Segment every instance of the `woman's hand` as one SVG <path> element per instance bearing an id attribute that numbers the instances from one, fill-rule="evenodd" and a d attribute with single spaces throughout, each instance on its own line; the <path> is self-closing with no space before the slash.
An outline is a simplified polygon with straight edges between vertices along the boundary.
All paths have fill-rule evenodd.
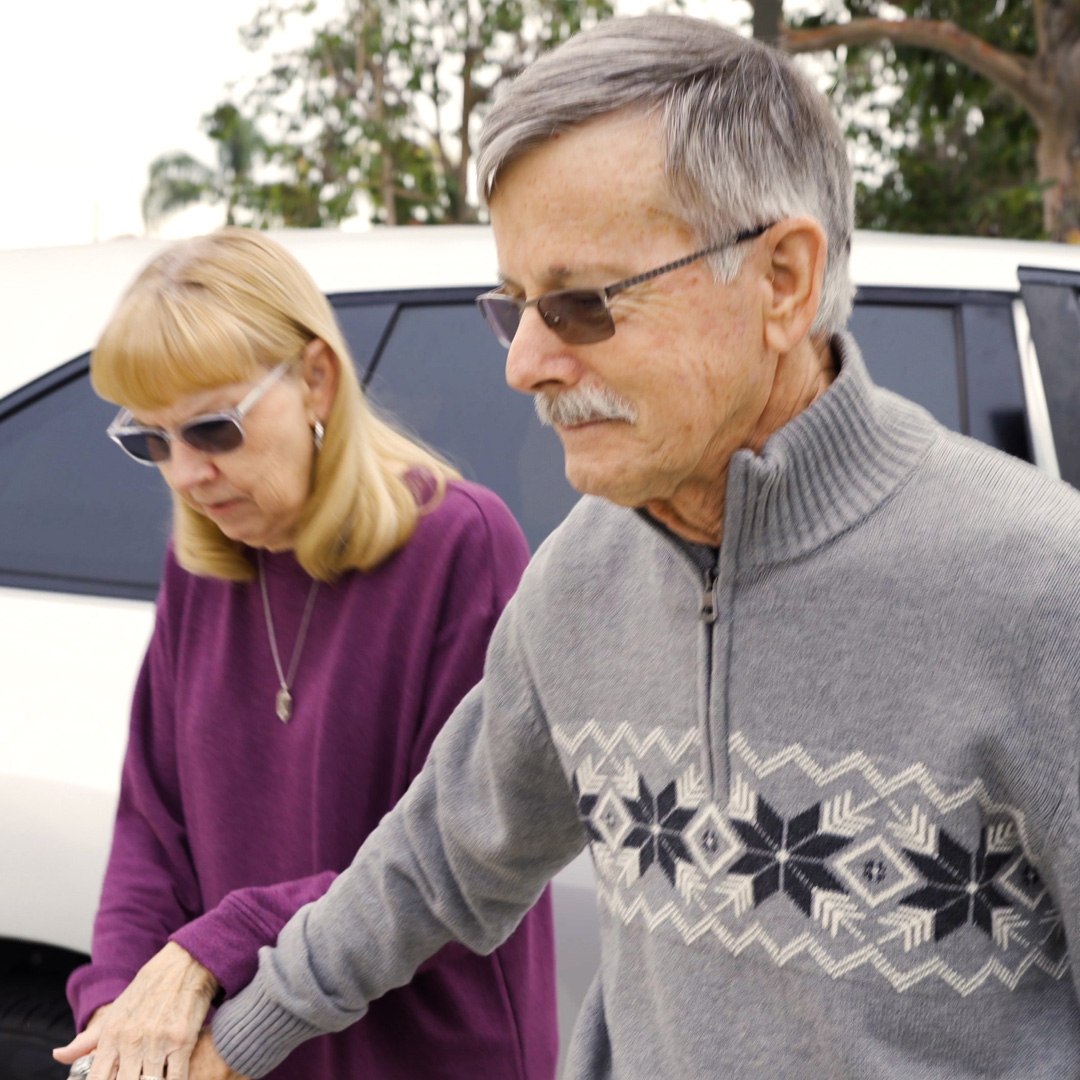
<path id="1" fill-rule="evenodd" d="M 105 1010 L 98 1010 L 85 1030 L 68 1045 L 53 1052 L 56 1059 L 68 1065 L 92 1050 L 95 1058 L 87 1080 L 137 1080 L 164 1077 L 168 1066 L 169 1080 L 189 1080 L 189 1060 L 198 1040 L 207 1011 L 219 985 L 213 975 L 177 944 L 169 943 L 142 968 L 124 992 Z"/>

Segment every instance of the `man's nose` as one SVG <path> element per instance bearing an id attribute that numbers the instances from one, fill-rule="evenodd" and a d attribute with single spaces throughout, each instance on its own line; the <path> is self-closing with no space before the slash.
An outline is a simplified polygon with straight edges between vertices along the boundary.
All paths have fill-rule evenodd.
<path id="1" fill-rule="evenodd" d="M 171 489 L 179 493 L 189 491 L 212 479 L 216 472 L 216 467 L 210 455 L 188 446 L 182 439 L 174 438 L 170 444 L 170 455 L 168 460 L 161 464 L 161 473 Z"/>
<path id="2" fill-rule="evenodd" d="M 506 365 L 506 381 L 511 388 L 527 393 L 574 385 L 581 376 L 580 365 L 570 348 L 546 325 L 534 306 L 523 311 L 520 323 L 508 349 Z"/>

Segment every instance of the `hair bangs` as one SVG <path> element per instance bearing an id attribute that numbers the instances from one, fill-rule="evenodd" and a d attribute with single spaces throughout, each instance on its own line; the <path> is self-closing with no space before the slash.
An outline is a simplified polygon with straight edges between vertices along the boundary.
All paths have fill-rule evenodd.
<path id="1" fill-rule="evenodd" d="M 261 367 L 256 336 L 237 315 L 224 309 L 207 290 L 197 287 L 167 288 L 134 288 L 123 301 L 91 356 L 91 381 L 97 394 L 131 410 L 163 408 L 187 394 L 253 378 Z"/>

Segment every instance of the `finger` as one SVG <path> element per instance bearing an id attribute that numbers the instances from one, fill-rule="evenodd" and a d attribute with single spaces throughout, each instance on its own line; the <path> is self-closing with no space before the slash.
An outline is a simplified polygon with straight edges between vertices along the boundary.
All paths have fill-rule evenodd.
<path id="1" fill-rule="evenodd" d="M 92 1051 L 97 1047 L 99 1033 L 96 1026 L 91 1026 L 79 1034 L 68 1045 L 52 1050 L 53 1058 L 62 1063 L 69 1065 L 73 1064 L 75 1060 Z"/>
<path id="2" fill-rule="evenodd" d="M 161 1072 L 155 1073 L 148 1069 L 144 1069 L 141 1048 L 137 1049 L 133 1048 L 130 1052 L 121 1053 L 118 1069 L 116 1073 L 116 1080 L 139 1080 L 143 1076 L 164 1076 Z"/>
<path id="3" fill-rule="evenodd" d="M 108 1049 L 103 1049 L 99 1046 L 95 1053 L 91 1071 L 87 1076 L 86 1080 L 112 1080 L 116 1076 L 117 1056 L 114 1050 Z"/>
<path id="4" fill-rule="evenodd" d="M 138 1076 L 147 1080 L 164 1080 L 166 1074 L 165 1057 L 154 1054 L 142 1057 L 142 1063 Z M 174 1080 L 171 1068 L 168 1073 L 169 1080 Z"/>
<path id="5" fill-rule="evenodd" d="M 167 1076 L 169 1080 L 188 1080 L 190 1073 L 190 1053 L 186 1051 L 171 1054 L 168 1059 Z"/>

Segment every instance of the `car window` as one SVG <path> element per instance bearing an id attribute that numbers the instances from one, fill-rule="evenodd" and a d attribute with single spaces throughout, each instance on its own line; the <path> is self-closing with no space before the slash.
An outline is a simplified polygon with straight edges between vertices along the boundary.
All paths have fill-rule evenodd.
<path id="1" fill-rule="evenodd" d="M 95 396 L 88 382 L 88 356 L 83 356 L 0 403 L 0 584 L 149 599 L 155 595 L 170 518 L 169 497 L 158 473 L 126 460 L 103 435 L 115 409 Z M 371 400 L 394 413 L 405 427 L 448 456 L 469 477 L 495 490 L 519 520 L 534 551 L 578 498 L 563 476 L 563 455 L 556 435 L 538 424 L 527 397 L 508 389 L 504 380 L 505 351 L 493 338 L 471 300 L 477 289 L 347 295 L 331 297 L 359 368 L 366 372 Z M 1023 456 L 1026 452 L 1022 399 L 1008 304 L 947 303 L 891 303 L 881 292 L 862 293 L 850 323 L 876 381 L 924 404 L 942 422 Z M 958 366 L 958 344 L 967 341 L 968 363 L 979 367 L 965 372 Z"/>
<path id="2" fill-rule="evenodd" d="M 1080 425 L 1075 421 L 1080 412 L 1080 274 L 1073 272 L 1023 268 L 1019 270 L 1023 299 L 1026 307 L 1043 383 L 1061 476 L 1075 486 L 1080 486 Z"/>
<path id="3" fill-rule="evenodd" d="M 392 302 L 374 303 L 368 302 L 362 294 L 346 294 L 333 297 L 332 301 L 338 322 L 349 345 L 353 360 L 359 372 L 366 372 L 371 366 L 383 342 L 386 332 L 397 309 L 397 304 Z"/>
<path id="4" fill-rule="evenodd" d="M 967 434 L 1024 460 L 1032 460 L 1012 307 L 1012 297 L 1002 296 L 980 301 L 973 297 L 967 298 L 961 308 L 961 326 L 964 345 L 964 381 L 968 417 Z"/>
<path id="5" fill-rule="evenodd" d="M 470 297 L 451 302 L 409 303 L 401 306 L 368 386 L 373 401 L 395 415 L 404 426 L 450 458 L 464 475 L 496 491 L 519 521 L 533 550 L 564 517 L 578 496 L 564 478 L 562 450 L 556 435 L 537 422 L 530 399 L 508 388 L 504 376 L 506 350 L 496 342 Z"/>
<path id="6" fill-rule="evenodd" d="M 862 351 L 871 377 L 879 384 L 923 405 L 943 424 L 957 431 L 964 431 L 966 426 L 962 415 L 956 307 L 947 305 L 925 305 L 859 300 L 848 325 Z"/>
<path id="7" fill-rule="evenodd" d="M 103 434 L 116 409 L 97 398 L 89 384 L 87 354 L 0 403 L 0 585 L 149 599 L 155 595 L 172 512 L 167 490 L 157 471 L 127 460 Z M 565 515 L 577 497 L 563 477 L 562 449 L 552 431 L 540 428 L 528 399 L 508 389 L 503 378 L 505 355 L 476 310 L 470 290 L 384 296 L 350 294 L 331 298 L 359 370 L 373 372 L 368 390 L 375 403 L 391 410 L 403 425 L 449 457 L 466 476 L 496 490 L 517 517 L 534 549 Z"/>
<path id="8" fill-rule="evenodd" d="M 103 432 L 117 410 L 93 394 L 89 381 L 87 355 L 69 365 L 36 394 L 8 399 L 0 410 L 0 584 L 149 599 L 156 593 L 170 515 L 167 491 L 156 471 L 125 460 Z"/>

